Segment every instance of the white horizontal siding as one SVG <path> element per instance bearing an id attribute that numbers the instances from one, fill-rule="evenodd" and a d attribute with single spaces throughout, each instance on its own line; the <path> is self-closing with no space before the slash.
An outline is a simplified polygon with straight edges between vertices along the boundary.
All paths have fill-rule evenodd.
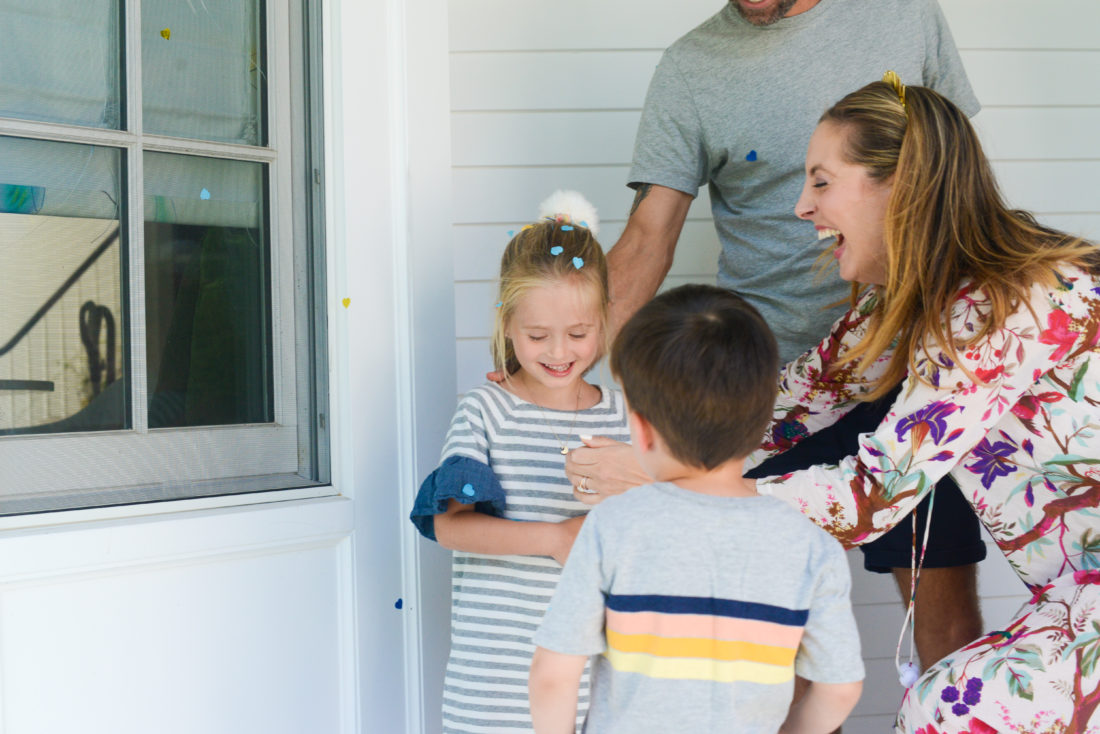
<path id="1" fill-rule="evenodd" d="M 490 364 L 488 344 L 500 254 L 512 231 L 530 220 L 539 201 L 556 187 L 582 190 L 598 208 L 604 224 L 599 240 L 610 249 L 622 229 L 633 194 L 625 186 L 638 118 L 649 79 L 664 47 L 722 7 L 722 0 L 684 0 L 640 6 L 629 0 L 561 0 L 553 4 L 522 0 L 451 0 L 450 9 L 451 52 L 453 237 L 458 388 L 463 391 L 483 381 Z M 1100 45 L 1100 4 L 1093 0 L 1061 0 L 1038 7 L 1022 0 L 940 0 L 983 110 L 974 120 L 1009 204 L 1036 212 L 1044 223 L 1100 240 L 1100 135 Z M 903 612 L 891 577 L 863 573 L 861 553 L 852 553 L 855 602 L 869 675 L 863 699 L 845 728 L 847 734 L 888 730 L 900 693 L 892 664 Z M 705 189 L 692 207 L 666 287 L 684 282 L 714 280 L 718 250 Z M 980 588 L 988 628 L 1004 622 L 1027 596 L 994 547 L 981 569 Z M 607 379 L 601 369 L 593 379 Z"/>
<path id="2" fill-rule="evenodd" d="M 633 0 L 560 0 L 551 4 L 532 0 L 451 0 L 449 21 L 452 52 L 519 50 L 532 51 L 594 49 L 608 50 L 661 49 L 722 7 L 722 0 L 679 0 L 674 2 L 640 4 Z M 1096 0 L 1056 0 L 1038 5 L 1028 0 L 942 0 L 940 4 L 959 47 L 1011 50 L 1096 49 Z"/>

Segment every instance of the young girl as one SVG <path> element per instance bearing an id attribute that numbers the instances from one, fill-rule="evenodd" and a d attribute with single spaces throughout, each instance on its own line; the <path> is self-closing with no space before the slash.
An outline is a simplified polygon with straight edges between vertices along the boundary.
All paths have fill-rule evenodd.
<path id="1" fill-rule="evenodd" d="M 628 440 L 625 405 L 619 391 L 589 384 L 583 378 L 605 350 L 608 293 L 606 261 L 595 236 L 595 209 L 577 193 L 560 191 L 541 205 L 538 221 L 521 229 L 507 246 L 501 262 L 500 288 L 492 344 L 495 368 L 506 376 L 501 384 L 490 383 L 472 390 L 461 399 L 446 438 L 441 465 L 421 486 L 411 518 L 422 534 L 455 551 L 453 563 L 451 651 L 446 671 L 443 707 L 443 732 L 531 732 L 526 680 L 534 648 L 531 639 L 548 605 L 587 507 L 575 499 L 563 467 L 568 451 L 580 445 L 580 435 L 599 435 Z M 583 722 L 588 700 L 586 672 L 576 722 Z"/>

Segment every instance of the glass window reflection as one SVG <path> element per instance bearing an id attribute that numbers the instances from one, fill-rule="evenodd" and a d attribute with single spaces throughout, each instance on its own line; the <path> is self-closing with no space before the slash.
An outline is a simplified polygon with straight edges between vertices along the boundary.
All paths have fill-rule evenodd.
<path id="1" fill-rule="evenodd" d="M 273 418 L 269 292 L 269 255 L 264 198 L 266 169 L 264 164 L 157 153 L 145 154 L 145 271 L 147 370 L 150 428 L 271 422 Z"/>
<path id="2" fill-rule="evenodd" d="M 0 435 L 118 429 L 129 427 L 125 354 L 127 350 L 125 300 L 123 214 L 120 193 L 122 153 L 114 148 L 0 137 L 0 267 L 4 284 L 0 291 Z"/>

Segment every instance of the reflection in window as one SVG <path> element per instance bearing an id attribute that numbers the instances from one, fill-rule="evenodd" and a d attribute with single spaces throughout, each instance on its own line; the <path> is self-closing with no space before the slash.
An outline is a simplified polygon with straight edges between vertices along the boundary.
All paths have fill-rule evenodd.
<path id="1" fill-rule="evenodd" d="M 0 117 L 75 124 L 101 128 L 117 129 L 121 126 L 120 43 L 120 16 L 118 0 L 35 0 L 31 2 L 0 2 Z"/>
<path id="2" fill-rule="evenodd" d="M 0 289 L 0 435 L 118 429 L 129 426 L 125 356 L 127 347 L 120 195 L 121 151 L 103 147 L 0 137 L 0 268 L 5 286 Z"/>
<path id="3" fill-rule="evenodd" d="M 142 91 L 143 124 L 145 132 L 189 138 L 256 145 L 266 145 L 263 102 L 265 91 L 263 35 L 261 31 L 263 13 L 260 0 L 206 1 L 145 0 L 141 3 Z"/>
<path id="4" fill-rule="evenodd" d="M 145 157 L 145 273 L 147 370 L 150 428 L 271 422 L 273 418 L 269 292 L 269 260 L 264 211 L 265 169 L 263 164 L 148 152 Z"/>

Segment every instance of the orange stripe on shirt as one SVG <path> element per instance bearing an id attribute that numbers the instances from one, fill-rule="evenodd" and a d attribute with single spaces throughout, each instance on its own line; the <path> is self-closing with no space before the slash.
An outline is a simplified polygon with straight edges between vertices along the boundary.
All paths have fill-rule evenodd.
<path id="1" fill-rule="evenodd" d="M 717 640 L 740 640 L 778 647 L 797 648 L 801 640 L 803 631 L 802 627 L 786 625 L 756 620 L 696 614 L 670 614 L 655 612 L 620 612 L 608 609 L 606 613 L 606 626 L 608 630 L 628 635 L 649 634 L 670 638 L 711 638 Z"/>

